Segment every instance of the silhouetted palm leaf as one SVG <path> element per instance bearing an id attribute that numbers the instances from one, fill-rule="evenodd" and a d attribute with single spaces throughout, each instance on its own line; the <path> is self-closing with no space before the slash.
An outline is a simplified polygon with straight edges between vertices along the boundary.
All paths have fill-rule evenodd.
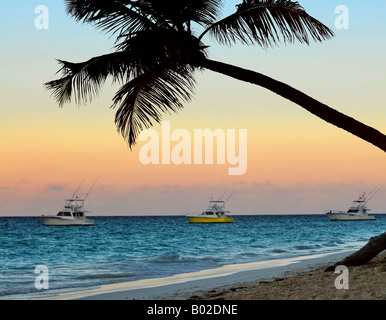
<path id="1" fill-rule="evenodd" d="M 251 44 L 256 43 L 264 47 L 272 46 L 282 39 L 285 42 L 293 42 L 296 40 L 309 44 L 309 36 L 316 41 L 321 41 L 333 37 L 333 32 L 323 24 L 306 13 L 302 7 L 296 2 L 285 0 L 245 0 L 238 8 L 235 13 L 211 25 L 203 34 L 208 32 L 221 43 L 230 45 L 235 42 L 239 41 L 245 44 Z"/>
<path id="2" fill-rule="evenodd" d="M 63 78 L 45 83 L 45 87 L 51 91 L 60 106 L 70 101 L 73 94 L 76 103 L 85 103 L 92 100 L 98 93 L 108 76 L 112 76 L 113 81 L 125 81 L 129 71 L 137 64 L 133 62 L 131 67 L 129 62 L 127 52 L 117 52 L 92 58 L 86 62 L 78 63 L 73 63 L 62 60 L 57 60 L 63 67 L 57 72 L 62 72 Z"/>
<path id="3" fill-rule="evenodd" d="M 183 24 L 190 24 L 192 21 L 205 27 L 217 20 L 222 6 L 222 0 L 170 0 L 166 1 L 154 0 L 147 0 L 145 1 L 149 7 L 148 13 L 153 17 L 157 17 L 157 22 L 161 24 L 166 23 L 180 31 Z"/>
<path id="4" fill-rule="evenodd" d="M 119 106 L 116 113 L 115 122 L 119 131 L 128 141 L 130 146 L 134 145 L 137 135 L 145 128 L 149 128 L 152 124 L 152 119 L 160 123 L 162 113 L 171 111 L 175 112 L 183 107 L 182 101 L 190 101 L 194 86 L 193 69 L 184 67 L 179 70 L 172 70 L 162 65 L 158 66 L 145 72 L 122 86 L 113 99 L 114 103 L 113 107 Z"/>
<path id="5" fill-rule="evenodd" d="M 65 0 L 67 13 L 77 20 L 92 24 L 106 32 L 112 32 L 113 34 L 118 31 L 122 34 L 134 33 L 138 31 L 150 29 L 156 26 L 152 20 L 148 18 L 146 14 L 142 13 L 146 10 L 145 1 L 103 0 Z"/>

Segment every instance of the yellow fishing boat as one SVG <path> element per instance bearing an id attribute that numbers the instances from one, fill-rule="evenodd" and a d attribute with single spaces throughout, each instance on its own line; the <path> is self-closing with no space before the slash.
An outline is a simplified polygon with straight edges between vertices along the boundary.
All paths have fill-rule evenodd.
<path id="1" fill-rule="evenodd" d="M 189 223 L 230 223 L 234 222 L 234 218 L 226 216 L 226 213 L 230 213 L 230 211 L 225 211 L 225 201 L 219 200 L 210 200 L 209 205 L 206 210 L 205 210 L 200 214 L 190 214 L 186 215 L 187 219 L 188 219 Z"/>

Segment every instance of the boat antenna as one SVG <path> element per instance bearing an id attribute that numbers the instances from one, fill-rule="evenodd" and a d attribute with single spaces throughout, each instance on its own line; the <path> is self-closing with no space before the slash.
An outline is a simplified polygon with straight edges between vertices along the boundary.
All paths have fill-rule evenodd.
<path id="1" fill-rule="evenodd" d="M 83 180 L 79 185 L 75 191 L 71 199 L 73 199 L 77 193 L 79 189 L 85 180 L 85 177 Z"/>
<path id="2" fill-rule="evenodd" d="M 88 192 L 83 200 L 84 202 L 93 188 L 97 181 L 100 177 L 98 177 L 93 184 Z"/>

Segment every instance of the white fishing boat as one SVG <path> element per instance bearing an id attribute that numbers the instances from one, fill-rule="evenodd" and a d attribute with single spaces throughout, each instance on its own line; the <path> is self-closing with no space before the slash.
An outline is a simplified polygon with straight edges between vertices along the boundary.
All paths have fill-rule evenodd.
<path id="1" fill-rule="evenodd" d="M 226 214 L 231 212 L 225 210 L 225 203 L 230 197 L 234 191 L 233 191 L 226 200 L 220 200 L 210 200 L 207 208 L 200 214 L 187 214 L 186 216 L 190 224 L 191 223 L 230 223 L 234 222 L 234 218 L 226 215 Z"/>
<path id="2" fill-rule="evenodd" d="M 325 213 L 329 217 L 331 221 L 357 221 L 376 220 L 374 216 L 369 216 L 367 212 L 371 210 L 366 207 L 368 202 L 376 193 L 381 188 L 378 188 L 367 195 L 365 191 L 357 200 L 354 200 L 352 204 L 347 211 L 335 211 L 331 210 Z"/>
<path id="3" fill-rule="evenodd" d="M 93 226 L 95 221 L 86 217 L 85 213 L 90 211 L 84 210 L 84 203 L 87 197 L 95 184 L 95 181 L 93 185 L 87 194 L 84 199 L 79 198 L 76 194 L 79 189 L 81 185 L 79 185 L 72 198 L 65 200 L 65 204 L 63 208 L 59 211 L 57 215 L 42 215 L 43 224 L 47 226 Z"/>

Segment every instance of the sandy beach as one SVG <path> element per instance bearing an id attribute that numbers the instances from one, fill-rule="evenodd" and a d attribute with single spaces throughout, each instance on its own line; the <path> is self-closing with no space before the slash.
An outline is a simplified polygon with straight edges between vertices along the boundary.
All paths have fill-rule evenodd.
<path id="1" fill-rule="evenodd" d="M 191 299 L 204 300 L 386 300 L 386 254 L 384 251 L 365 265 L 349 268 L 348 289 L 337 289 L 335 286 L 335 281 L 339 274 L 332 272 L 323 272 L 329 264 L 322 264 L 314 267 L 305 272 L 305 270 L 295 272 L 295 274 L 285 278 L 277 278 L 272 281 L 259 281 L 253 284 L 248 284 L 227 288 L 220 288 L 191 297 Z"/>
<path id="2" fill-rule="evenodd" d="M 386 253 L 381 254 L 364 266 L 352 267 L 348 269 L 348 289 L 336 289 L 335 282 L 340 273 L 324 272 L 324 269 L 332 263 L 340 260 L 351 253 L 347 251 L 333 254 L 324 254 L 266 261 L 244 264 L 227 265 L 220 268 L 189 273 L 185 273 L 163 278 L 149 279 L 106 285 L 88 290 L 65 293 L 61 295 L 43 298 L 50 300 L 351 300 L 381 300 L 386 299 Z"/>

